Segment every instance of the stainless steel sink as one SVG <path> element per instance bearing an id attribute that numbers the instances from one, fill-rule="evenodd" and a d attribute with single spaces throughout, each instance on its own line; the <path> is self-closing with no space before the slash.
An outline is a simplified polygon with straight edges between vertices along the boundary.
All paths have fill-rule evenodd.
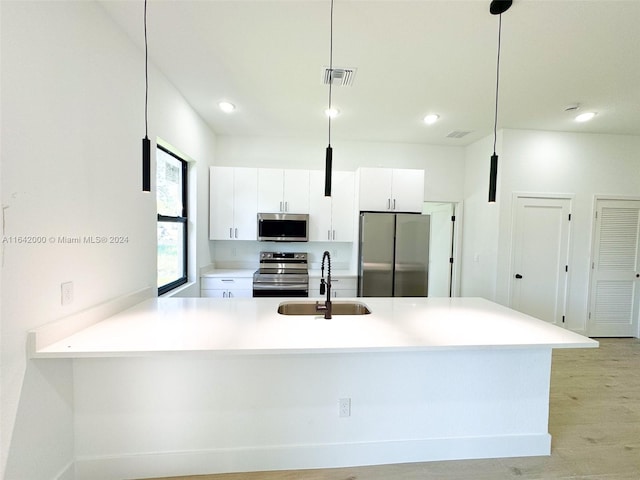
<path id="1" fill-rule="evenodd" d="M 318 311 L 317 304 L 324 306 L 324 301 L 287 301 L 280 304 L 277 311 L 279 314 L 290 315 L 324 315 L 324 311 Z M 363 303 L 350 301 L 331 301 L 331 311 L 332 315 L 363 315 L 371 313 L 370 309 Z"/>

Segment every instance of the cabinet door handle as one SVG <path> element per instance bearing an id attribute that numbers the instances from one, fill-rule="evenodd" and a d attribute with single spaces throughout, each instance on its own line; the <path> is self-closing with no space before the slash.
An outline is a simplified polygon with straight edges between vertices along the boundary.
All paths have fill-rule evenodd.
<path id="1" fill-rule="evenodd" d="M 284 203 L 285 207 L 285 212 L 288 212 L 289 211 L 288 202 L 289 201 L 285 201 Z"/>
<path id="2" fill-rule="evenodd" d="M 328 234 L 327 239 L 330 240 L 331 240 L 331 232 L 329 229 L 327 232 Z"/>
<path id="3" fill-rule="evenodd" d="M 227 292 L 225 291 L 223 291 L 223 298 L 227 298 Z"/>
<path id="4" fill-rule="evenodd" d="M 237 240 L 238 236 L 238 228 L 235 228 L 235 237 Z"/>
<path id="5" fill-rule="evenodd" d="M 392 199 L 388 198 L 387 203 L 387 209 L 390 210 L 391 208 L 391 200 Z"/>
<path id="6" fill-rule="evenodd" d="M 393 210 L 396 210 L 396 199 L 393 199 Z"/>
<path id="7" fill-rule="evenodd" d="M 228 294 L 228 298 L 233 298 L 233 295 L 231 291 L 229 291 Z"/>
<path id="8" fill-rule="evenodd" d="M 518 273 L 519 274 L 515 274 L 515 278 L 518 279 L 522 279 L 523 277 L 522 275 Z"/>
<path id="9" fill-rule="evenodd" d="M 335 240 L 336 236 L 335 230 L 333 230 L 333 238 L 331 239 Z"/>
<path id="10" fill-rule="evenodd" d="M 282 212 L 283 212 L 283 203 L 281 200 L 279 203 L 279 211 Z"/>
<path id="11" fill-rule="evenodd" d="M 230 227 L 229 232 L 229 238 L 233 238 L 233 229 L 234 228 Z"/>

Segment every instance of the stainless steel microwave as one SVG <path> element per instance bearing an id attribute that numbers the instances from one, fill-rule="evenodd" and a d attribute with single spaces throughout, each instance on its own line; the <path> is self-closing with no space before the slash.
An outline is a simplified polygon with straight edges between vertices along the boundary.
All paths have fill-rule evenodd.
<path id="1" fill-rule="evenodd" d="M 275 213 L 258 213 L 258 240 L 263 241 L 296 242 L 304 242 L 308 241 L 308 232 L 309 214 Z"/>

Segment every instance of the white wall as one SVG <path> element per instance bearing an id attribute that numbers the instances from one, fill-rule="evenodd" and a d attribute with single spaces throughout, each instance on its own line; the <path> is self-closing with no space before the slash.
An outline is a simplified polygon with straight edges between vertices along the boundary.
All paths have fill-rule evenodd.
<path id="1" fill-rule="evenodd" d="M 463 147 L 452 147 L 412 144 L 373 142 L 343 142 L 336 140 L 332 142 L 333 152 L 333 169 L 338 170 L 354 171 L 359 167 L 417 168 L 425 170 L 425 201 L 446 201 L 457 202 L 463 198 L 464 152 Z M 222 165 L 286 168 L 301 168 L 323 170 L 326 140 L 320 133 L 317 139 L 306 139 L 218 136 L 215 164 Z"/>
<path id="2" fill-rule="evenodd" d="M 462 294 L 466 296 L 480 295 L 507 305 L 509 301 L 511 231 L 512 225 L 512 198 L 514 193 L 574 194 L 571 230 L 569 290 L 566 315 L 568 328 L 581 332 L 585 331 L 588 312 L 587 304 L 594 195 L 638 196 L 640 189 L 640 141 L 640 137 L 513 130 L 504 130 L 501 134 L 498 150 L 499 158 L 498 198 L 495 205 L 486 204 L 486 194 L 488 187 L 488 165 L 492 147 L 489 138 L 468 147 L 465 171 L 465 201 L 463 285 Z M 490 252 L 485 264 L 482 251 Z M 475 262 L 476 252 L 480 252 L 479 261 Z"/>
<path id="3" fill-rule="evenodd" d="M 94 2 L 2 2 L 2 203 L 4 215 L 4 239 L 32 235 L 45 240 L 38 244 L 4 242 L 2 273 L 2 415 L 1 434 L 3 478 L 37 480 L 68 476 L 74 455 L 73 402 L 73 375 L 70 361 L 27 361 L 25 343 L 27 330 L 141 288 L 156 286 L 155 234 L 155 195 L 141 191 L 141 140 L 144 134 L 144 56 Z M 150 72 L 150 138 L 162 138 L 196 160 L 195 168 L 199 171 L 194 208 L 200 257 L 195 261 L 196 266 L 209 264 L 207 232 L 207 165 L 213 161 L 215 137 L 169 83 L 151 67 Z M 114 245 L 62 244 L 58 238 L 87 235 L 127 235 L 128 243 Z M 60 306 L 60 284 L 69 281 L 74 283 L 74 301 L 69 306 Z"/>
<path id="4" fill-rule="evenodd" d="M 493 152 L 493 137 L 488 137 L 466 148 L 464 179 L 464 212 L 462 228 L 462 262 L 460 288 L 461 296 L 483 297 L 495 301 L 496 293 L 496 266 L 498 254 L 498 239 L 499 203 L 488 203 L 490 161 L 490 157 Z M 501 179 L 502 173 L 502 156 L 499 156 L 497 191 L 497 200 L 501 199 L 504 193 Z M 503 136 L 500 133 L 499 145 Z"/>

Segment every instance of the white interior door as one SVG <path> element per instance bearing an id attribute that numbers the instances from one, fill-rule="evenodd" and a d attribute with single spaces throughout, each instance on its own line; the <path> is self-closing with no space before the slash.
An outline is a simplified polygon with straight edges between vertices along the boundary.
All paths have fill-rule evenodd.
<path id="1" fill-rule="evenodd" d="M 556 325 L 563 326 L 567 283 L 571 200 L 567 198 L 547 198 L 515 197 L 515 207 L 514 231 L 512 240 L 511 293 L 510 304 L 514 309 Z"/>
<path id="2" fill-rule="evenodd" d="M 638 317 L 640 278 L 639 249 L 640 223 L 640 200 L 598 200 L 596 206 L 595 231 L 590 292 L 589 335 L 606 337 L 615 336 L 638 336 Z"/>

